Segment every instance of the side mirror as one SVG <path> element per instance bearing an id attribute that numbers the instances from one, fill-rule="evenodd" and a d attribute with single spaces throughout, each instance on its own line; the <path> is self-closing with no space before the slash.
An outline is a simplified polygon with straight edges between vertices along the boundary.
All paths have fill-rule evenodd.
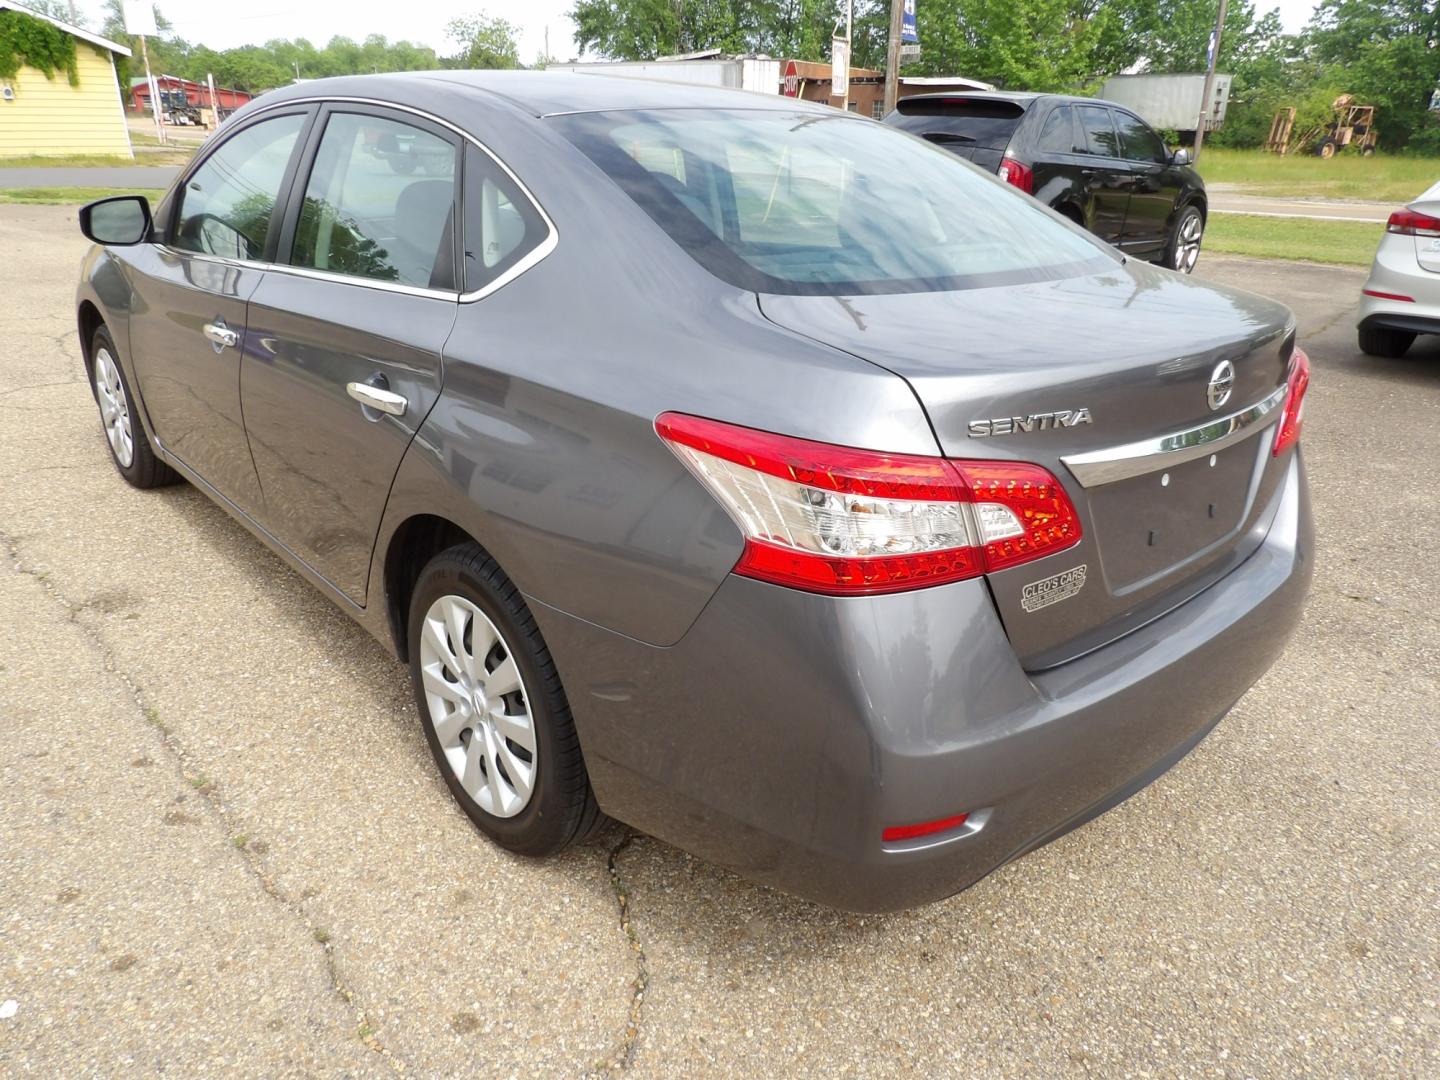
<path id="1" fill-rule="evenodd" d="M 82 233 L 93 242 L 103 245 L 134 245 L 146 240 L 151 230 L 152 216 L 148 200 L 142 196 L 118 196 L 99 200 L 82 207 L 79 213 L 79 223 Z"/>
<path id="2" fill-rule="evenodd" d="M 1172 164 L 1179 166 L 1186 166 L 1192 164 L 1192 159 L 1190 151 L 1183 147 L 1176 150 L 1172 156 Z"/>

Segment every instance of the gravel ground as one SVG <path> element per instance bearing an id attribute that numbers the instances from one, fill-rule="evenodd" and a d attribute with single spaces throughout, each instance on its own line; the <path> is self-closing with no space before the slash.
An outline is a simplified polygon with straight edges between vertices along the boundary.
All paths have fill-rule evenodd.
<path id="1" fill-rule="evenodd" d="M 1367 359 L 1354 350 L 1352 309 L 1362 275 L 1350 270 L 1205 257 L 1202 274 L 1280 297 L 1295 308 L 1316 368 L 1305 432 L 1321 543 L 1315 594 L 1288 654 L 1194 753 L 1140 796 L 948 902 L 885 918 L 842 915 L 750 885 L 661 843 L 617 830 L 559 859 L 535 864 L 497 853 L 454 810 L 422 743 L 402 668 L 220 510 L 187 486 L 149 494 L 128 490 L 108 462 L 74 338 L 71 296 L 82 246 L 70 208 L 1 206 L 0 220 L 0 716 L 0 1071 L 8 1075 L 172 1074 L 671 1075 L 1440 1076 L 1440 849 L 1433 826 L 1440 795 L 1440 592 L 1432 474 L 1440 458 L 1440 345 L 1398 362 Z"/>

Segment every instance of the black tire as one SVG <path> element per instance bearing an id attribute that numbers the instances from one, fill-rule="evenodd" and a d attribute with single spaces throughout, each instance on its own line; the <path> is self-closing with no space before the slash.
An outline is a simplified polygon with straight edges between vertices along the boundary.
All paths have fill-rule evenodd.
<path id="1" fill-rule="evenodd" d="M 119 353 L 107 328 L 102 325 L 96 331 L 90 343 L 90 371 L 92 395 L 101 411 L 102 429 L 112 461 L 120 475 L 131 485 L 140 489 L 150 489 L 176 484 L 184 478 L 155 455 L 138 414 L 137 402 L 119 359 Z M 126 463 L 111 434 L 103 396 L 104 372 L 113 372 L 111 377 L 121 390 L 130 441 L 130 461 Z M 106 366 L 107 356 L 111 363 Z"/>
<path id="2" fill-rule="evenodd" d="M 412 682 L 423 729 L 439 772 L 458 803 L 479 829 L 498 845 L 518 854 L 537 857 L 553 854 L 591 835 L 607 823 L 595 799 L 564 690 L 543 638 L 519 591 L 490 556 L 475 543 L 465 543 L 439 553 L 424 567 L 414 588 L 408 618 L 408 637 Z M 474 605 L 491 621 L 519 668 L 536 742 L 534 781 L 528 803 L 514 816 L 504 817 L 488 812 L 468 793 L 447 758 L 432 720 L 422 673 L 422 638 L 425 618 L 432 605 L 446 596 L 457 596 Z"/>
<path id="3" fill-rule="evenodd" d="M 1358 343 L 1362 352 L 1371 356 L 1393 359 L 1398 359 L 1404 355 L 1416 339 L 1417 333 L 1374 326 L 1361 326 L 1358 331 Z"/>
<path id="4" fill-rule="evenodd" d="M 1181 208 L 1171 229 L 1164 252 L 1163 265 L 1172 270 L 1188 274 L 1192 272 L 1201 252 L 1205 222 L 1204 213 L 1196 206 L 1192 204 Z"/>
<path id="5" fill-rule="evenodd" d="M 1336 141 L 1333 137 L 1325 137 L 1318 145 L 1315 152 L 1316 156 L 1326 159 L 1334 158 L 1339 148 Z"/>

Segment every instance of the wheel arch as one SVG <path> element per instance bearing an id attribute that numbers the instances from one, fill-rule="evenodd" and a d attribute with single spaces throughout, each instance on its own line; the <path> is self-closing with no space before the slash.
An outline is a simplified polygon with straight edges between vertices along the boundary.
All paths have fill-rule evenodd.
<path id="1" fill-rule="evenodd" d="M 77 311 L 77 328 L 82 356 L 88 377 L 93 383 L 94 375 L 94 363 L 92 353 L 92 346 L 95 333 L 101 326 L 106 325 L 105 320 L 97 305 L 86 297 L 80 301 Z"/>
<path id="2" fill-rule="evenodd" d="M 402 661 L 408 661 L 408 621 L 410 601 L 420 574 L 424 567 L 436 554 L 460 544 L 474 543 L 484 549 L 470 532 L 444 516 L 420 512 L 403 520 L 390 536 L 383 561 L 383 593 L 386 619 L 396 653 Z"/>

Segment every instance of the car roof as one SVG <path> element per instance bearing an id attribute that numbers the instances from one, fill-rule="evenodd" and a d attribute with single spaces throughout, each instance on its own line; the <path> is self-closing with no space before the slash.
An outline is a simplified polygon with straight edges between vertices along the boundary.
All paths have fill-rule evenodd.
<path id="1" fill-rule="evenodd" d="M 432 71 L 337 77 L 294 84 L 263 95 L 267 103 L 299 98 L 355 95 L 415 103 L 438 91 L 472 90 L 477 95 L 495 95 L 537 117 L 571 113 L 669 108 L 758 109 L 836 114 L 839 109 L 799 99 L 735 89 L 592 73 L 532 71 L 436 70 Z"/>
<path id="2" fill-rule="evenodd" d="M 1119 108 L 1128 111 L 1127 107 L 1112 101 L 1083 96 L 1024 91 L 997 91 L 967 90 L 908 95 L 900 100 L 899 104 L 920 100 L 1001 100 L 1029 106 L 1042 99 L 1072 104 L 1088 104 Z"/>

